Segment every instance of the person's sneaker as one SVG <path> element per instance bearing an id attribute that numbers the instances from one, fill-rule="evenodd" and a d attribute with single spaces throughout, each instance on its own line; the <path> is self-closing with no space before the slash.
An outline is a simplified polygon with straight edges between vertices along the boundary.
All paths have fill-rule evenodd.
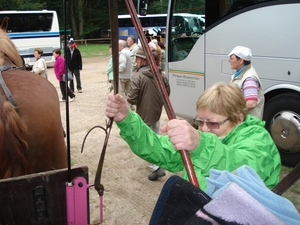
<path id="1" fill-rule="evenodd" d="M 78 90 L 79 93 L 83 93 L 82 92 L 81 88 L 80 90 Z"/>
<path id="2" fill-rule="evenodd" d="M 161 168 L 158 169 L 152 173 L 148 175 L 148 179 L 152 181 L 156 180 L 161 177 L 165 176 L 165 173 L 163 169 Z"/>
<path id="3" fill-rule="evenodd" d="M 70 98 L 69 102 L 71 102 L 77 97 L 75 96 L 71 98 Z"/>
<path id="4" fill-rule="evenodd" d="M 59 102 L 65 102 L 67 100 L 63 99 L 59 99 Z"/>

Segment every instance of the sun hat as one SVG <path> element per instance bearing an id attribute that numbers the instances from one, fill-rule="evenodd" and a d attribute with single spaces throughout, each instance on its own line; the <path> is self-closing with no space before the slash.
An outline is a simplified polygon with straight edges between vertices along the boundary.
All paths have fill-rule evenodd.
<path id="1" fill-rule="evenodd" d="M 137 54 L 131 55 L 134 56 L 146 59 L 146 56 L 144 51 L 142 47 L 139 47 L 138 51 L 135 53 Z"/>
<path id="2" fill-rule="evenodd" d="M 250 61 L 252 56 L 252 52 L 249 48 L 241 46 L 237 46 L 227 55 L 230 56 L 233 54 L 234 54 L 240 58 L 244 59 L 246 61 Z"/>

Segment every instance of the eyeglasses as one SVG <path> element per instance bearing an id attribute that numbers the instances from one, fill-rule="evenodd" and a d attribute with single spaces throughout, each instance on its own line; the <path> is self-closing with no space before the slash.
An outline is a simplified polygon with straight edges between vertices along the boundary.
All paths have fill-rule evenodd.
<path id="1" fill-rule="evenodd" d="M 194 120 L 194 124 L 198 127 L 203 127 L 204 123 L 206 123 L 207 127 L 210 129 L 219 129 L 221 125 L 222 125 L 228 121 L 230 119 L 228 118 L 227 118 L 220 122 L 206 122 L 202 120 L 197 119 L 197 116 L 196 116 L 192 119 Z"/>
<path id="2" fill-rule="evenodd" d="M 232 61 L 236 59 L 237 60 L 241 59 L 239 58 L 241 57 L 235 56 L 234 58 L 232 54 L 229 58 L 230 61 Z"/>

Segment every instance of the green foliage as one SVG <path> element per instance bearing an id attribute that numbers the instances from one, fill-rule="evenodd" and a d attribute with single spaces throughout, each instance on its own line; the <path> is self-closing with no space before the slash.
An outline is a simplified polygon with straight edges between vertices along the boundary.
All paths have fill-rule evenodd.
<path id="1" fill-rule="evenodd" d="M 168 9 L 168 0 L 162 0 L 160 1 L 155 1 L 150 4 L 148 12 L 150 14 L 156 14 L 167 13 Z"/>
<path id="2" fill-rule="evenodd" d="M 0 1 L 0 9 L 3 10 L 38 10 L 45 9 L 47 4 L 46 2 L 42 1 L 37 1 L 19 0 L 11 0 L 9 1 Z"/>
<path id="3" fill-rule="evenodd" d="M 57 11 L 60 28 L 62 31 L 65 27 L 64 12 L 65 11 L 67 12 L 66 19 L 66 29 L 71 29 L 73 33 L 71 34 L 75 39 L 84 38 L 97 38 L 101 37 L 101 30 L 110 29 L 109 16 L 108 17 L 109 7 L 109 0 L 105 1 L 91 0 L 66 0 L 66 11 L 64 8 L 64 0 L 12 0 L 8 1 L 0 1 L 0 10 L 39 10 L 44 9 L 53 10 Z M 168 0 L 156 0 L 150 2 L 149 13 L 166 13 L 168 5 Z M 118 14 L 129 14 L 124 0 L 118 0 Z M 81 20 L 79 10 L 81 10 L 78 3 L 82 3 L 82 13 L 83 17 Z M 80 22 L 83 22 L 83 30 L 81 31 L 79 26 Z M 133 0 L 134 5 L 137 6 L 137 0 Z M 75 22 L 72 24 L 70 19 L 74 19 Z M 72 2 L 74 4 L 71 11 Z M 71 15 L 72 10 L 73 10 L 73 14 Z"/>
<path id="4" fill-rule="evenodd" d="M 101 30 L 108 29 L 109 29 L 109 25 L 108 6 L 108 1 L 95 1 L 95 3 L 89 7 L 86 8 L 86 13 L 84 13 L 84 22 L 85 20 L 84 31 L 82 35 L 82 36 L 86 38 L 97 38 L 101 37 Z"/>

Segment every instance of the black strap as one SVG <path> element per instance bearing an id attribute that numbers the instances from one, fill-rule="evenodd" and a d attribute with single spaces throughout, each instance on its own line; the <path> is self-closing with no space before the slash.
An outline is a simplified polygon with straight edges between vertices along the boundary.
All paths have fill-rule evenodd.
<path id="1" fill-rule="evenodd" d="M 4 80 L 2 75 L 2 71 L 5 71 L 11 69 L 11 67 L 5 66 L 0 66 L 0 83 L 5 94 L 9 101 L 13 106 L 17 107 L 16 103 L 12 95 L 12 94 L 8 88 Z"/>

